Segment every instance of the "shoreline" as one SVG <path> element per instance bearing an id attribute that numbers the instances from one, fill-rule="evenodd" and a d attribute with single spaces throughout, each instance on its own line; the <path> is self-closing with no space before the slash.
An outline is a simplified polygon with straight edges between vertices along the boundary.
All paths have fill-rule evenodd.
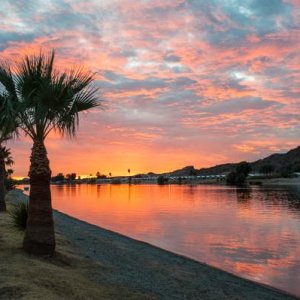
<path id="1" fill-rule="evenodd" d="M 283 177 L 275 178 L 254 178 L 248 177 L 248 185 L 250 186 L 254 185 L 267 186 L 275 186 L 273 185 L 282 186 L 300 186 L 300 177 L 288 178 L 281 178 Z M 161 185 L 154 181 L 143 181 L 139 182 L 137 181 L 133 181 L 130 183 L 126 181 L 117 183 L 109 182 L 82 182 L 75 181 L 71 182 L 62 182 L 58 183 L 52 182 L 51 185 L 56 186 L 71 186 L 84 184 L 95 185 Z M 200 179 L 195 180 L 186 180 L 181 183 L 175 182 L 169 182 L 162 185 L 188 185 L 186 186 L 195 185 L 193 186 L 209 185 L 228 186 L 224 180 L 216 179 Z M 17 183 L 16 186 L 29 186 L 29 183 Z"/>
<path id="2" fill-rule="evenodd" d="M 279 294 L 280 299 L 296 299 L 300 299 L 299 297 L 288 292 L 266 284 L 253 280 L 241 277 L 235 274 L 221 269 L 203 262 L 201 262 L 187 256 L 170 251 L 154 245 L 144 241 L 138 240 L 114 231 L 107 229 L 101 227 L 87 222 L 76 218 L 69 215 L 61 212 L 57 210 L 54 210 L 56 218 L 63 218 L 80 226 L 90 227 L 91 230 L 96 231 L 100 234 L 103 234 L 109 236 L 113 239 L 123 240 L 126 243 L 139 245 L 144 248 L 149 248 L 149 250 L 160 252 L 161 254 L 169 256 L 175 259 L 183 260 L 190 264 L 199 265 L 200 268 L 208 268 L 222 276 L 226 276 L 230 277 L 234 280 L 240 281 L 241 284 L 245 283 L 248 284 L 253 285 L 254 288 L 257 287 L 268 290 L 273 293 Z M 270 299 L 278 299 L 276 298 L 272 298 L 276 295 L 269 295 L 272 297 Z M 268 299 L 270 298 L 255 298 L 258 299 Z M 248 299 L 248 297 L 243 297 L 243 299 Z M 253 299 L 251 295 L 249 299 Z"/>
<path id="3" fill-rule="evenodd" d="M 300 299 L 294 295 L 271 286 L 240 277 L 236 275 L 176 253 L 171 252 L 145 242 L 137 240 L 83 221 L 58 211 L 54 210 L 56 234 L 65 238 L 73 251 L 75 248 L 80 256 L 91 261 L 94 265 L 98 265 L 100 282 L 113 286 L 119 287 L 158 299 L 258 299 Z M 20 189 L 13 198 L 22 198 L 27 197 Z"/>
<path id="4" fill-rule="evenodd" d="M 262 182 L 262 186 L 296 186 L 300 186 L 300 178 L 298 177 L 294 178 L 279 178 L 265 179 L 259 180 Z"/>

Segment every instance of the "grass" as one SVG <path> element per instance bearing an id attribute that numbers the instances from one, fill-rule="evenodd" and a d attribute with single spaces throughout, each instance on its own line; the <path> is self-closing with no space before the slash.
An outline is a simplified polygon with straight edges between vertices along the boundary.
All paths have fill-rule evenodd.
<path id="1" fill-rule="evenodd" d="M 12 227 L 18 230 L 23 231 L 26 229 L 27 218 L 28 214 L 28 202 L 23 201 L 21 202 L 16 203 L 18 204 L 13 204 L 11 208 L 9 210 L 9 214 L 11 218 L 11 221 Z"/>
<path id="2" fill-rule="evenodd" d="M 22 246 L 23 232 L 12 229 L 11 224 L 11 219 L 8 213 L 0 213 L 0 268 L 1 272 L 0 281 L 0 299 L 120 299 L 151 299 L 149 297 L 123 287 L 107 285 L 101 281 L 101 270 L 102 266 L 80 255 L 74 247 L 70 245 L 60 233 L 56 232 L 57 242 L 57 252 L 53 258 L 39 258 L 28 255 L 22 250 Z M 8 210 L 12 209 L 12 205 L 8 203 Z"/>

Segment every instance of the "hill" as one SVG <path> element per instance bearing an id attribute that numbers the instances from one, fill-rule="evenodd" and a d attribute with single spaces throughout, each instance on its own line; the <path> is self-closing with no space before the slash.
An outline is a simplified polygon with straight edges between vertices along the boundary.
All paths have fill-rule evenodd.
<path id="1" fill-rule="evenodd" d="M 274 167 L 275 172 L 279 173 L 286 172 L 300 172 L 300 146 L 285 153 L 279 153 L 273 154 L 267 157 L 250 163 L 252 168 L 252 172 L 259 172 L 260 168 L 266 165 L 270 165 Z M 232 171 L 234 171 L 238 163 L 227 163 L 208 168 L 195 169 L 193 166 L 188 166 L 181 169 L 176 170 L 172 172 L 161 174 L 164 175 L 179 176 L 202 175 L 211 175 L 226 174 Z"/>
<path id="2" fill-rule="evenodd" d="M 299 171 L 300 171 L 300 146 L 296 148 L 291 150 L 286 153 L 282 154 L 273 154 L 263 159 L 256 161 L 251 164 L 253 169 L 254 170 L 258 171 L 259 170 L 261 166 L 268 164 L 273 165 L 276 171 L 279 171 L 285 169 L 293 169 L 294 172 Z"/>

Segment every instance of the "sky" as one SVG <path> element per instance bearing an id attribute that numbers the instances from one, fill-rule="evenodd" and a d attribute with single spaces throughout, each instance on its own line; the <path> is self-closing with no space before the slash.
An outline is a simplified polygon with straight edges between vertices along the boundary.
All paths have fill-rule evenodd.
<path id="1" fill-rule="evenodd" d="M 0 0 L 0 58 L 13 60 L 25 54 L 38 53 L 40 49 L 56 49 L 58 67 L 64 70 L 79 65 L 97 73 L 95 85 L 99 88 L 99 97 L 103 106 L 81 114 L 79 130 L 76 139 L 62 138 L 54 132 L 47 138 L 46 144 L 53 174 L 75 172 L 79 174 L 94 174 L 98 171 L 104 174 L 123 175 L 130 168 L 132 174 L 151 171 L 158 172 L 168 171 L 190 165 L 200 168 L 227 162 L 252 161 L 275 152 L 284 152 L 299 145 L 300 89 L 300 0 L 99 0 L 27 0 L 25 6 L 22 0 Z M 9 143 L 15 159 L 15 175 L 26 176 L 28 171 L 30 151 L 32 144 L 29 138 L 22 136 L 17 140 Z"/>

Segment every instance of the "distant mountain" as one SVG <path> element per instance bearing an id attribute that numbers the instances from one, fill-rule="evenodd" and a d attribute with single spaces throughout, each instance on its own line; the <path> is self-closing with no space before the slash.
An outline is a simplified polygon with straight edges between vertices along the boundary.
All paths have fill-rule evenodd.
<path id="1" fill-rule="evenodd" d="M 226 174 L 232 172 L 230 171 L 234 171 L 238 163 L 226 163 L 228 164 L 215 165 L 217 166 L 206 168 L 202 168 L 198 170 L 197 174 L 200 175 L 213 175 Z"/>
<path id="2" fill-rule="evenodd" d="M 195 169 L 194 166 L 187 166 L 181 169 L 179 169 L 169 173 L 165 173 L 161 175 L 164 175 L 179 176 L 183 176 L 196 175 L 198 171 L 198 170 Z"/>
<path id="3" fill-rule="evenodd" d="M 300 146 L 285 153 L 273 154 L 263 159 L 258 160 L 254 162 L 250 163 L 252 168 L 252 172 L 259 172 L 260 168 L 265 165 L 272 165 L 276 172 L 281 172 L 284 170 L 290 170 L 295 172 L 298 171 L 300 172 Z M 228 164 L 223 164 L 208 168 L 195 169 L 193 166 L 188 166 L 181 169 L 176 170 L 172 172 L 160 174 L 163 175 L 178 176 L 201 175 L 211 175 L 226 174 L 232 171 L 234 171 L 238 163 L 226 163 Z"/>
<path id="4" fill-rule="evenodd" d="M 261 166 L 268 164 L 273 165 L 276 171 L 279 171 L 285 168 L 287 169 L 291 168 L 295 171 L 299 170 L 300 172 L 300 145 L 296 148 L 291 150 L 286 153 L 282 154 L 273 154 L 263 159 L 256 161 L 251 164 L 252 168 L 252 169 L 257 171 L 259 170 Z"/>

